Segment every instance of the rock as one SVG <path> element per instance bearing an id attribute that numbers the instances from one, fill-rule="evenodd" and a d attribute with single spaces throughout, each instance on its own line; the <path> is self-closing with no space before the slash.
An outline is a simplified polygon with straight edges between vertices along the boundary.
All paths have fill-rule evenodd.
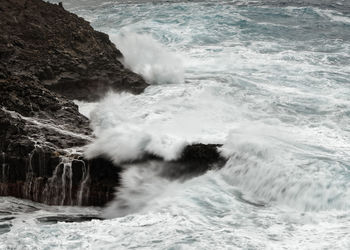
<path id="1" fill-rule="evenodd" d="M 90 160 L 84 159 L 82 152 L 84 148 L 93 138 L 88 119 L 78 112 L 78 108 L 70 99 L 93 101 L 99 98 L 111 89 L 128 91 L 134 93 L 141 93 L 147 85 L 141 77 L 124 68 L 118 60 L 123 54 L 111 43 L 107 35 L 93 30 L 89 23 L 75 15 L 66 11 L 61 5 L 56 5 L 37 0 L 0 0 L 0 177 L 0 195 L 23 198 L 54 205 L 87 205 L 102 206 L 113 198 L 115 191 L 120 182 L 120 176 L 124 166 L 115 166 L 110 160 L 100 157 Z M 223 161 L 217 150 L 218 145 L 195 144 L 187 147 L 178 161 L 169 162 L 162 173 L 165 178 L 180 178 L 199 174 L 220 165 Z M 154 160 L 163 161 L 159 157 L 149 156 L 145 160 Z"/>
<path id="2" fill-rule="evenodd" d="M 50 204 L 73 205 L 103 205 L 113 197 L 114 189 L 118 184 L 120 168 L 101 158 L 89 161 L 82 158 L 82 147 L 93 139 L 92 132 L 89 126 L 89 120 L 78 112 L 78 107 L 68 99 L 97 100 L 109 89 L 129 91 L 135 93 L 141 92 L 147 85 L 141 77 L 126 69 L 118 60 L 122 55 L 110 41 L 107 35 L 93 30 L 89 23 L 59 6 L 38 0 L 1 0 L 0 5 L 0 154 L 1 159 L 0 172 L 0 195 L 9 195 Z"/>
<path id="3" fill-rule="evenodd" d="M 10 66 L 12 75 L 31 75 L 47 88 L 55 91 L 71 99 L 94 101 L 101 97 L 109 90 L 121 90 L 136 93 L 142 92 L 148 85 L 141 77 L 127 69 L 117 59 L 123 57 L 121 53 L 109 39 L 108 35 L 94 30 L 89 23 L 76 15 L 68 12 L 63 7 L 38 0 L 2 0 L 0 4 L 0 24 L 1 28 L 0 39 L 0 58 L 3 64 Z M 4 78 L 2 69 L 0 77 Z"/>
<path id="4" fill-rule="evenodd" d="M 217 144 L 205 144 L 199 143 L 186 146 L 183 151 L 179 159 L 175 160 L 163 165 L 160 175 L 166 178 L 173 179 L 180 179 L 185 180 L 202 174 L 209 170 L 217 169 L 223 167 L 227 159 L 226 159 L 220 155 L 219 148 L 223 145 Z"/>

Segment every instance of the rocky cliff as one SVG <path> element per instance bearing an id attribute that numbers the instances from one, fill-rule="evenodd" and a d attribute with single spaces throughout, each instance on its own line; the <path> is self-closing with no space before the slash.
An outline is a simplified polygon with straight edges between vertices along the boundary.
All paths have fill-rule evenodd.
<path id="1" fill-rule="evenodd" d="M 87 100 L 97 100 L 109 90 L 125 90 L 134 93 L 142 92 L 147 85 L 142 78 L 125 68 L 118 60 L 122 55 L 110 41 L 107 35 L 93 30 L 89 23 L 77 16 L 64 10 L 62 6 L 46 3 L 40 0 L 1 0 L 0 5 L 0 147 L 1 154 L 0 177 L 0 195 L 9 195 L 52 204 L 62 204 L 101 205 L 110 200 L 117 184 L 120 168 L 101 158 L 88 161 L 81 157 L 81 147 L 93 140 L 88 119 L 78 112 L 78 108 L 70 99 Z"/>
<path id="2" fill-rule="evenodd" d="M 2 0 L 0 6 L 0 22 L 1 28 L 0 39 L 1 77 L 5 79 L 8 74 L 19 76 L 30 76 L 40 81 L 46 88 L 54 90 L 69 98 L 88 100 L 93 100 L 100 97 L 108 89 L 129 91 L 140 94 L 147 85 L 143 79 L 127 69 L 117 60 L 122 54 L 109 39 L 108 35 L 94 30 L 87 21 L 63 9 L 63 7 L 38 0 Z"/>
<path id="3" fill-rule="evenodd" d="M 142 92 L 148 84 L 139 76 L 124 67 L 117 59 L 123 56 L 105 34 L 93 30 L 89 23 L 74 14 L 68 12 L 60 5 L 56 5 L 37 0 L 1 0 L 0 5 L 0 163 L 0 195 L 9 195 L 50 204 L 73 205 L 102 205 L 113 198 L 114 188 L 118 185 L 122 167 L 113 165 L 109 160 L 100 157 L 92 160 L 85 160 L 82 153 L 84 146 L 93 139 L 88 119 L 78 112 L 78 108 L 71 100 L 75 99 L 89 101 L 96 100 L 104 95 L 108 90 L 127 91 L 136 94 Z M 198 144 L 186 148 L 178 163 L 183 168 L 182 172 L 198 173 L 207 170 L 212 164 L 222 160 L 216 149 L 217 145 L 204 145 Z M 167 178 L 176 178 L 179 172 L 167 173 Z"/>

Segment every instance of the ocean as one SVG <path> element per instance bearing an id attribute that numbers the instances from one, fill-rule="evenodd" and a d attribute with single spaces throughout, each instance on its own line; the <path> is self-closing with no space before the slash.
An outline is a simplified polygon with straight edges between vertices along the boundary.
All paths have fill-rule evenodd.
<path id="1" fill-rule="evenodd" d="M 0 197 L 0 249 L 350 249 L 350 0 L 331 1 L 311 0 L 163 1 L 133 0 L 122 1 L 64 0 L 63 7 L 89 21 L 95 29 L 107 33 L 124 55 L 123 62 L 125 66 L 142 75 L 151 85 L 140 95 L 110 92 L 105 98 L 96 103 L 77 102 L 81 112 L 90 118 L 96 139 L 85 151 L 87 156 L 106 155 L 116 163 L 135 159 L 146 152 L 160 156 L 167 160 L 176 160 L 185 145 L 193 143 L 213 143 L 222 144 L 221 152 L 228 160 L 223 168 L 209 171 L 202 175 L 184 180 L 170 180 L 157 175 L 158 165 L 153 162 L 142 164 L 129 164 L 122 176 L 122 186 L 118 191 L 117 198 L 104 208 L 48 206 L 8 197 Z"/>

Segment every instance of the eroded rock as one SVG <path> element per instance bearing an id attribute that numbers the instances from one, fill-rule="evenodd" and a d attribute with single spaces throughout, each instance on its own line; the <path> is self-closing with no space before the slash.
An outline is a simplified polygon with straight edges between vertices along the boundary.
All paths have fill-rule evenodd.
<path id="1" fill-rule="evenodd" d="M 122 55 L 110 41 L 107 35 L 92 29 L 88 22 L 56 5 L 37 0 L 1 0 L 0 5 L 0 159 L 0 195 L 8 195 L 54 205 L 93 205 L 100 206 L 113 199 L 115 189 L 120 183 L 120 177 L 124 166 L 115 166 L 110 160 L 100 157 L 90 160 L 84 159 L 82 152 L 84 146 L 90 142 L 93 138 L 88 119 L 78 112 L 78 108 L 70 99 L 75 99 L 91 101 L 100 98 L 109 90 L 124 90 L 134 93 L 141 93 L 147 85 L 141 77 L 124 68 L 118 60 Z M 167 178 L 178 178 L 200 174 L 221 164 L 223 160 L 217 150 L 218 145 L 195 144 L 186 147 L 180 159 L 166 165 L 161 175 Z M 163 160 L 158 157 L 148 156 L 145 160 Z"/>
<path id="2" fill-rule="evenodd" d="M 138 75 L 125 68 L 117 59 L 122 57 L 121 53 L 109 39 L 108 35 L 94 30 L 88 22 L 56 5 L 37 0 L 2 0 L 0 4 L 0 58 L 2 62 L 0 78 L 6 79 L 9 72 L 13 75 L 31 75 L 47 88 L 55 91 L 71 99 L 86 100 L 92 101 L 101 97 L 109 90 L 121 90 L 136 93 L 142 92 L 147 86 L 146 82 Z"/>
<path id="3" fill-rule="evenodd" d="M 109 90 L 123 90 L 138 94 L 148 85 L 141 77 L 126 69 L 118 60 L 122 55 L 110 41 L 107 35 L 94 30 L 86 21 L 56 5 L 37 0 L 1 0 L 0 5 L 0 151 L 1 156 L 0 175 L 0 195 L 8 195 L 51 204 L 74 205 L 102 205 L 113 197 L 114 187 L 118 185 L 118 168 L 102 158 L 89 161 L 82 159 L 81 148 L 93 139 L 92 132 L 89 126 L 89 120 L 78 112 L 78 107 L 69 99 L 96 100 L 102 96 Z"/>

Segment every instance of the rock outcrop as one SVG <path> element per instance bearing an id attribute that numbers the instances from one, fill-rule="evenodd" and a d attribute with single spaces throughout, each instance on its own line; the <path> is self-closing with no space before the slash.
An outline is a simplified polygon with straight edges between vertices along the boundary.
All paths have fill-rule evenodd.
<path id="1" fill-rule="evenodd" d="M 9 195 L 50 204 L 77 205 L 102 205 L 113 197 L 114 187 L 118 185 L 119 173 L 121 169 L 105 159 L 101 158 L 88 161 L 82 158 L 82 147 L 92 140 L 92 132 L 89 127 L 89 120 L 78 112 L 78 108 L 70 99 L 85 100 L 89 101 L 98 99 L 109 90 L 123 90 L 138 94 L 147 86 L 146 82 L 139 76 L 125 68 L 118 60 L 122 55 L 110 41 L 107 35 L 93 30 L 89 23 L 59 6 L 38 0 L 1 0 L 0 5 L 0 157 L 0 195 Z"/>
<path id="2" fill-rule="evenodd" d="M 123 55 L 109 39 L 108 35 L 94 30 L 87 21 L 67 11 L 63 7 L 38 0 L 2 0 L 0 4 L 0 67 L 1 71 L 0 78 L 4 79 L 10 73 L 17 76 L 30 76 L 40 81 L 42 85 L 59 93 L 70 99 L 87 100 L 96 100 L 109 90 L 124 90 L 139 94 L 148 85 L 141 77 L 127 69 L 117 60 Z"/>
<path id="3" fill-rule="evenodd" d="M 113 198 L 115 187 L 119 185 L 122 166 L 115 166 L 107 159 L 101 157 L 90 160 L 84 159 L 82 152 L 84 146 L 90 142 L 93 138 L 88 119 L 78 112 L 78 108 L 71 99 L 90 101 L 97 100 L 109 90 L 128 91 L 136 94 L 142 92 L 148 84 L 139 76 L 125 68 L 117 59 L 123 56 L 110 41 L 107 35 L 93 30 L 89 23 L 75 15 L 64 10 L 62 6 L 46 3 L 40 0 L 0 0 L 0 195 L 8 195 L 50 204 L 65 205 L 103 205 Z M 218 145 L 208 145 L 199 144 L 189 146 L 185 149 L 181 158 L 174 163 L 177 167 L 163 173 L 166 178 L 174 178 L 202 173 L 215 164 L 223 161 L 217 150 Z"/>

